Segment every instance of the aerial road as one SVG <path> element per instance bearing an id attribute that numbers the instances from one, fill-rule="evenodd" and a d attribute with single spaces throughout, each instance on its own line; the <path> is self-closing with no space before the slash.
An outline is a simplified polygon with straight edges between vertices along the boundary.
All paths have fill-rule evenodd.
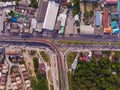
<path id="1" fill-rule="evenodd" d="M 5 43 L 3 42 L 8 43 L 27 43 L 35 45 L 35 43 L 38 44 L 38 43 L 42 43 L 47 45 L 51 48 L 52 48 L 53 51 L 57 54 L 58 60 L 58 64 L 60 72 L 61 88 L 61 90 L 66 90 L 65 83 L 65 79 L 64 75 L 65 75 L 63 70 L 64 70 L 62 63 L 62 59 L 59 51 L 55 45 L 45 40 L 34 38 L 29 38 L 25 39 L 20 37 L 0 37 L 1 38 L 0 41 L 1 43 Z"/>
<path id="2" fill-rule="evenodd" d="M 66 77 L 65 72 L 63 66 L 62 58 L 60 53 L 57 47 L 61 48 L 64 47 L 74 47 L 74 49 L 80 48 L 83 49 L 103 49 L 107 48 L 108 50 L 112 50 L 116 49 L 116 50 L 120 48 L 120 46 L 118 45 L 109 45 L 99 44 L 101 45 L 97 44 L 98 45 L 90 44 L 92 45 L 85 44 L 87 45 L 81 44 L 61 44 L 53 43 L 55 44 L 48 42 L 50 41 L 45 40 L 35 37 L 27 38 L 23 38 L 19 36 L 1 36 L 0 34 L 0 39 L 1 37 L 0 42 L 3 43 L 13 43 L 15 44 L 20 43 L 25 44 L 23 43 L 28 43 L 28 45 L 33 45 L 33 46 L 38 44 L 41 43 L 48 45 L 51 49 L 52 48 L 53 51 L 57 54 L 58 58 L 58 64 L 60 72 L 61 88 L 61 90 L 67 90 L 66 87 L 67 89 L 66 84 L 66 79 L 65 75 Z M 81 41 L 87 42 L 91 40 L 94 41 L 99 41 L 102 39 L 86 39 L 86 40 L 81 38 L 80 42 Z M 111 41 L 109 42 L 114 42 L 113 38 L 112 40 L 110 39 L 103 39 L 102 41 L 104 42 L 109 41 L 107 42 Z M 119 42 L 119 38 L 118 40 L 115 42 Z M 64 39 L 60 39 L 58 40 L 62 40 Z"/>

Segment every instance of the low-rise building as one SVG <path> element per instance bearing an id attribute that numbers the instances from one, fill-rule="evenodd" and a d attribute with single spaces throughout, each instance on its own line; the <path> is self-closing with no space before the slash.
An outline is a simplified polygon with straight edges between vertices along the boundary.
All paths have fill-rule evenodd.
<path id="1" fill-rule="evenodd" d="M 59 4 L 53 1 L 49 1 L 48 4 L 47 11 L 46 12 L 45 19 L 43 25 L 43 30 L 48 30 L 46 31 L 50 30 L 48 31 L 53 31 L 54 29 L 57 16 L 59 7 Z"/>
<path id="2" fill-rule="evenodd" d="M 94 27 L 90 25 L 80 25 L 80 35 L 94 35 Z"/>

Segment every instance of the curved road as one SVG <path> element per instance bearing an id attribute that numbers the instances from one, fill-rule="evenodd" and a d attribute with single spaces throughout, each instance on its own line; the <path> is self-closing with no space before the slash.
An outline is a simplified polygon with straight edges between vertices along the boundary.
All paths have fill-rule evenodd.
<path id="1" fill-rule="evenodd" d="M 64 69 L 62 64 L 62 60 L 61 55 L 59 51 L 55 45 L 45 40 L 34 38 L 36 39 L 32 38 L 30 38 L 24 39 L 19 37 L 17 38 L 18 37 L 14 38 L 10 37 L 12 38 L 8 37 L 10 38 L 6 37 L 1 37 L 0 41 L 5 42 L 18 42 L 25 43 L 23 42 L 27 43 L 25 42 L 30 43 L 42 43 L 47 45 L 51 47 L 56 53 L 58 57 L 58 62 L 60 73 L 60 79 L 58 80 L 61 80 L 61 90 L 66 90 L 65 82 L 65 78 Z"/>
<path id="2" fill-rule="evenodd" d="M 54 50 L 56 53 L 58 57 L 58 63 L 60 71 L 61 83 L 61 88 L 62 90 L 66 90 L 65 85 L 65 79 L 64 68 L 63 68 L 61 55 L 59 51 L 55 45 L 45 40 L 38 39 L 34 39 L 30 38 L 32 39 L 27 39 L 24 41 L 29 42 L 33 42 L 34 43 L 35 42 L 40 43 L 44 43 L 48 45 L 53 49 L 54 49 Z"/>

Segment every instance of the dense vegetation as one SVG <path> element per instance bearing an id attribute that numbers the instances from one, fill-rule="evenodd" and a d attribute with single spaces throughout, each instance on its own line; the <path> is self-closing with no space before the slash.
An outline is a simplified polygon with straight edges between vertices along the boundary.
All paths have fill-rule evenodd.
<path id="1" fill-rule="evenodd" d="M 38 4 L 37 0 L 31 0 L 31 2 L 29 6 L 31 7 L 38 8 Z"/>
<path id="2" fill-rule="evenodd" d="M 41 75 L 38 69 L 38 58 L 34 57 L 36 58 L 33 58 L 34 68 L 35 69 L 36 79 L 35 77 L 31 77 L 31 83 L 33 90 L 48 90 L 48 85 L 46 77 Z"/>
<path id="3" fill-rule="evenodd" d="M 75 0 L 74 3 L 73 8 L 73 12 L 72 13 L 74 17 L 75 15 L 80 13 L 80 1 L 79 0 Z"/>
<path id="4" fill-rule="evenodd" d="M 50 58 L 48 54 L 46 52 L 42 51 L 40 53 L 46 63 L 47 62 L 51 59 Z"/>
<path id="5" fill-rule="evenodd" d="M 36 53 L 36 51 L 34 50 L 30 50 L 28 53 L 31 55 L 35 55 Z"/>
<path id="6" fill-rule="evenodd" d="M 69 79 L 70 80 L 71 80 L 69 84 L 71 86 L 70 89 L 71 90 L 120 90 L 120 62 L 117 60 L 113 62 L 109 62 L 111 61 L 109 59 L 104 57 L 105 58 L 102 58 L 98 61 L 95 60 L 97 59 L 92 59 L 91 62 L 83 62 L 80 60 L 79 60 L 76 71 L 75 71 L 74 75 L 72 75 L 68 73 Z M 116 74 L 112 74 L 112 72 L 116 72 Z"/>

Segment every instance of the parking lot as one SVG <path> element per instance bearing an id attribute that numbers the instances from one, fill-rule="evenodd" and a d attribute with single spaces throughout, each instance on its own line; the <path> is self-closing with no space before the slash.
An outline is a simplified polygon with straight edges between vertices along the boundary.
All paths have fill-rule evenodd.
<path id="1" fill-rule="evenodd" d="M 66 27 L 65 34 L 73 34 L 74 32 L 74 25 L 73 27 L 74 22 L 74 18 L 72 16 L 72 12 L 70 10 L 70 13 L 68 15 L 67 22 L 65 23 L 67 23 Z"/>

